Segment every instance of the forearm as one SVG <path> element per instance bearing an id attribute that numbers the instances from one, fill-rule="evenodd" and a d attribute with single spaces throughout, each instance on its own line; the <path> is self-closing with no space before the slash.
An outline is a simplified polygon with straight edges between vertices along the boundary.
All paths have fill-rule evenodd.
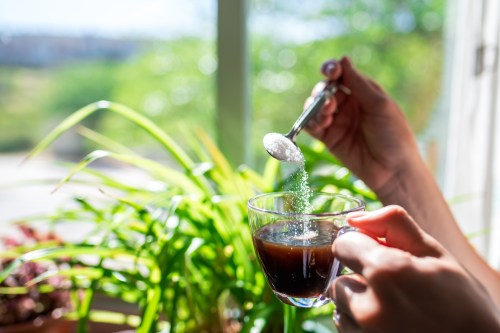
<path id="1" fill-rule="evenodd" d="M 499 273 L 492 269 L 473 248 L 460 229 L 453 216 L 433 176 L 428 169 L 422 159 L 418 158 L 407 166 L 388 184 L 377 194 L 381 202 L 385 205 L 395 204 L 404 207 L 421 227 L 445 246 L 456 259 L 486 287 L 496 302 L 500 307 L 500 278 Z"/>

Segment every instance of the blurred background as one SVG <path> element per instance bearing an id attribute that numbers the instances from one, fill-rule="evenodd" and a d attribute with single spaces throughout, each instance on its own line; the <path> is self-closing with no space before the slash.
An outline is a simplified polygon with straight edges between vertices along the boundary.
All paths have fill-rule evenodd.
<path id="1" fill-rule="evenodd" d="M 89 103 L 104 99 L 125 104 L 149 116 L 182 144 L 187 130 L 202 127 L 215 137 L 216 113 L 215 75 L 217 70 L 216 37 L 217 1 L 196 1 L 179 2 L 152 0 L 144 2 L 130 0 L 88 1 L 82 2 L 51 0 L 41 3 L 31 0 L 2 0 L 0 7 L 0 90 L 0 148 L 2 153 L 29 150 L 56 124 L 71 113 Z M 251 143 L 253 159 L 259 164 L 265 156 L 259 142 L 264 133 L 272 131 L 286 132 L 302 110 L 303 102 L 316 82 L 321 79 L 318 67 L 328 58 L 350 55 L 358 66 L 377 79 L 400 102 L 416 132 L 423 134 L 429 125 L 436 107 L 442 69 L 444 1 L 408 1 L 406 5 L 394 0 L 375 5 L 365 1 L 316 1 L 312 3 L 275 1 L 249 1 L 248 15 L 252 122 Z M 89 120 L 88 126 L 103 132 L 139 149 L 153 150 L 137 129 L 111 114 L 102 113 Z M 70 140 L 63 140 L 58 147 L 61 153 L 80 156 L 82 147 Z"/>
<path id="2" fill-rule="evenodd" d="M 318 69 L 324 60 L 349 55 L 360 69 L 377 80 L 400 104 L 419 140 L 423 155 L 443 187 L 450 202 L 472 202 L 479 197 L 481 208 L 488 207 L 487 222 L 462 224 L 468 233 L 483 235 L 477 246 L 486 254 L 490 248 L 491 223 L 494 219 L 498 186 L 491 185 L 484 194 L 484 183 L 498 183 L 492 158 L 495 137 L 489 138 L 488 176 L 475 176 L 474 184 L 482 184 L 480 189 L 473 188 L 459 189 L 454 185 L 466 176 L 459 172 L 453 173 L 453 179 L 447 179 L 450 163 L 450 146 L 458 148 L 456 130 L 450 129 L 450 97 L 458 88 L 449 83 L 456 82 L 452 65 L 461 50 L 456 41 L 464 22 L 461 17 L 470 10 L 471 1 L 419 0 L 395 1 L 338 0 L 334 1 L 262 0 L 242 1 L 245 8 L 234 16 L 244 20 L 245 32 L 240 32 L 248 66 L 239 77 L 247 83 L 242 116 L 225 126 L 243 126 L 249 135 L 235 140 L 218 131 L 224 114 L 218 113 L 221 79 L 217 74 L 221 53 L 232 55 L 232 42 L 221 44 L 221 28 L 227 29 L 227 1 L 115 0 L 97 1 L 33 0 L 0 0 L 0 169 L 3 182 L 48 176 L 59 177 L 54 160 L 78 160 L 92 149 L 76 132 L 65 134 L 46 156 L 20 171 L 17 166 L 24 156 L 60 121 L 79 108 L 98 100 L 109 100 L 127 105 L 149 117 L 164 129 L 182 146 L 188 147 L 190 135 L 201 128 L 225 146 L 245 147 L 246 153 L 243 160 L 234 159 L 235 165 L 243 162 L 260 169 L 267 157 L 260 140 L 266 132 L 287 132 L 302 110 L 302 105 L 315 83 L 322 78 Z M 140 129 L 111 113 L 100 112 L 86 120 L 85 125 L 115 139 L 146 155 L 165 160 L 153 143 L 146 140 Z M 29 207 L 45 208 L 58 200 L 45 197 L 46 191 L 15 192 L 11 187 L 9 194 L 0 194 L 0 209 L 5 220 L 31 211 Z M 469 19 L 470 35 L 474 34 L 475 25 L 484 20 L 486 5 L 477 5 Z M 306 143 L 311 141 L 304 135 L 299 140 Z M 469 52 L 477 52 L 474 42 Z M 477 63 L 471 59 L 467 68 Z M 242 45 L 233 45 L 237 51 Z"/>

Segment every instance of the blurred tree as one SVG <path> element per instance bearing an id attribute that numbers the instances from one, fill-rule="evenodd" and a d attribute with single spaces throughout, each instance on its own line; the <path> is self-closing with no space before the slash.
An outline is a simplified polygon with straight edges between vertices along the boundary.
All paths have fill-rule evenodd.
<path id="1" fill-rule="evenodd" d="M 214 76 L 217 65 L 215 57 L 215 46 L 211 42 L 198 39 L 185 38 L 173 41 L 154 42 L 153 47 L 147 52 L 127 63 L 122 65 L 116 73 L 116 84 L 110 99 L 124 104 L 146 114 L 182 144 L 187 139 L 182 127 L 202 128 L 213 136 L 215 116 L 215 107 Z M 124 119 L 118 119 L 112 114 L 106 114 L 102 124 L 104 130 L 109 137 L 118 138 L 126 143 L 140 146 L 144 149 L 148 149 L 142 143 L 143 133 L 139 131 Z"/>
<path id="2" fill-rule="evenodd" d="M 85 62 L 72 63 L 53 69 L 50 82 L 42 100 L 40 107 L 44 112 L 47 122 L 52 125 L 59 122 L 73 112 L 89 103 L 101 100 L 108 100 L 112 97 L 112 93 L 116 86 L 116 70 L 121 65 L 115 62 L 103 61 L 89 61 Z M 65 139 L 58 141 L 54 148 L 56 152 L 67 155 L 78 159 L 85 150 L 85 145 L 83 140 L 73 130 L 65 134 Z M 96 129 L 100 127 L 100 122 L 102 118 L 102 113 L 97 112 L 84 120 L 83 125 Z"/>
<path id="3" fill-rule="evenodd" d="M 8 152 L 21 150 L 31 148 L 40 138 L 42 134 L 41 128 L 43 123 L 44 117 L 43 109 L 38 108 L 47 89 L 48 80 L 47 73 L 30 69 L 17 69 L 6 67 L 0 67 L 0 151 Z"/>
<path id="4" fill-rule="evenodd" d="M 49 116 L 54 117 L 59 121 L 74 111 L 91 102 L 110 99 L 117 84 L 116 77 L 116 72 L 120 64 L 109 62 L 85 62 L 81 63 L 76 63 L 59 68 L 55 72 L 49 92 L 46 96 L 46 101 L 43 107 L 47 112 Z M 101 115 L 97 113 L 87 119 L 86 126 L 97 127 Z"/>
<path id="5" fill-rule="evenodd" d="M 360 68 L 378 81 L 401 105 L 415 131 L 419 133 L 427 126 L 439 94 L 442 59 L 442 28 L 445 0 L 414 0 L 402 2 L 397 0 L 371 1 L 340 0 L 333 2 L 322 0 L 306 3 L 296 0 L 252 0 L 251 5 L 251 44 L 252 86 L 251 105 L 253 112 L 251 141 L 258 164 L 267 157 L 260 144 L 263 134 L 271 131 L 286 132 L 300 113 L 305 99 L 316 82 L 322 79 L 319 70 L 320 63 L 329 58 L 349 55 Z M 73 64 L 49 70 L 3 69 L 0 78 L 0 95 L 5 103 L 0 104 L 0 149 L 24 148 L 48 130 L 41 119 L 58 120 L 86 104 L 103 99 L 108 99 L 125 104 L 146 114 L 182 144 L 188 139 L 182 127 L 201 127 L 213 135 L 215 127 L 215 73 L 217 66 L 214 41 L 194 38 L 183 38 L 176 40 L 146 42 L 145 52 L 123 63 L 98 62 Z M 155 149 L 144 141 L 142 133 L 126 121 L 109 114 L 100 113 L 87 125 L 99 127 L 107 135 L 139 149 Z M 300 142 L 309 140 L 305 135 L 299 137 Z M 30 128 L 25 127 L 26 119 L 30 119 Z"/>

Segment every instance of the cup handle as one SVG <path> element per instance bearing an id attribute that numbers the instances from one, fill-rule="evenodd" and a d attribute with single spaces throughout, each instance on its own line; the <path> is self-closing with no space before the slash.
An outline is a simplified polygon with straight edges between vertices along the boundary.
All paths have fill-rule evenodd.
<path id="1" fill-rule="evenodd" d="M 342 271 L 347 270 L 348 270 L 348 274 L 353 273 L 349 268 L 344 266 L 337 258 L 334 258 L 334 261 L 332 271 L 332 280 L 342 275 Z M 357 229 L 353 227 L 349 226 L 345 226 L 340 229 L 339 230 L 337 234 L 337 238 L 349 232 L 357 232 Z"/>
<path id="2" fill-rule="evenodd" d="M 339 237 L 343 235 L 348 232 L 357 231 L 357 229 L 353 227 L 349 226 L 345 226 L 341 228 L 340 228 L 338 232 L 337 237 Z"/>

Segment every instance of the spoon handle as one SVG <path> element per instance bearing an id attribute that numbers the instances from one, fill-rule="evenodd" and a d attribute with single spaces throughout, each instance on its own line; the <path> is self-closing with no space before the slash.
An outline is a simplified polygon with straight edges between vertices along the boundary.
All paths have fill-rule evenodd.
<path id="1" fill-rule="evenodd" d="M 301 114 L 292 127 L 290 131 L 286 136 L 291 140 L 295 142 L 295 139 L 298 134 L 309 121 L 323 106 L 328 99 L 335 93 L 337 89 L 337 84 L 334 82 L 330 82 L 332 83 L 327 84 L 325 88 L 318 94 L 314 100 L 302 114 Z"/>

